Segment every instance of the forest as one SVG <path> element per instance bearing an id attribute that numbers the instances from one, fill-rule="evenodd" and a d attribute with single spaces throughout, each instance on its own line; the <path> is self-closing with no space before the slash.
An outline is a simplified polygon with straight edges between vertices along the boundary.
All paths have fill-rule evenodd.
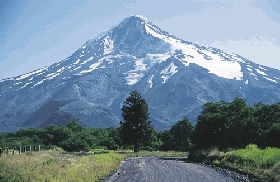
<path id="1" fill-rule="evenodd" d="M 0 133 L 0 146 L 3 150 L 7 147 L 12 148 L 16 147 L 18 149 L 19 146 L 36 146 L 40 145 L 42 149 L 46 149 L 50 148 L 59 147 L 67 151 L 88 151 L 91 149 L 106 149 L 110 150 L 127 149 L 132 149 L 133 146 L 128 145 L 123 145 L 120 137 L 120 133 L 119 128 L 92 128 L 82 127 L 77 121 L 73 121 L 64 126 L 56 126 L 52 125 L 45 128 L 36 128 L 22 129 L 16 132 Z M 183 151 L 188 149 L 181 146 L 183 145 L 178 145 L 177 141 L 182 141 L 183 139 L 177 140 L 178 135 L 174 130 L 176 130 L 177 125 L 174 125 L 173 130 L 168 131 L 157 131 L 153 130 L 150 140 L 149 144 L 144 146 L 140 146 L 140 150 L 181 150 Z M 193 125 L 186 120 L 184 120 L 177 123 L 182 124 L 188 124 L 191 130 L 193 129 Z M 188 132 L 191 133 L 192 131 Z"/>
<path id="2" fill-rule="evenodd" d="M 235 149 L 243 148 L 250 144 L 256 144 L 259 148 L 274 147 L 280 148 L 280 103 L 274 104 L 270 104 L 256 103 L 253 107 L 246 104 L 246 100 L 240 98 L 236 98 L 231 102 L 219 101 L 221 102 L 210 102 L 206 103 L 197 119 L 197 124 L 193 125 L 187 118 L 184 118 L 173 125 L 170 130 L 161 131 L 157 131 L 153 129 L 147 141 L 139 146 L 140 150 L 164 150 L 185 151 L 207 149 L 216 147 L 220 150 Z M 116 128 L 89 128 L 81 126 L 78 121 L 71 121 L 65 126 L 57 126 L 51 125 L 45 128 L 32 128 L 22 129 L 16 132 L 0 133 L 0 146 L 3 150 L 7 147 L 16 149 L 20 146 L 36 146 L 41 145 L 42 149 L 49 147 L 60 147 L 67 151 L 87 151 L 98 148 L 111 150 L 126 149 L 132 149 L 134 146 L 125 144 L 121 138 L 120 127 Z"/>

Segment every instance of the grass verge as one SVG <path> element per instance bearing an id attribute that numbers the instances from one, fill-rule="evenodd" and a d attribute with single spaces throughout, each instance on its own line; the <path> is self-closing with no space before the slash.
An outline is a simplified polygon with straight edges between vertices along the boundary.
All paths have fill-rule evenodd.
<path id="1" fill-rule="evenodd" d="M 265 149 L 261 150 L 255 145 L 251 144 L 244 149 L 228 151 L 229 152 L 221 152 L 216 149 L 193 151 L 190 156 L 191 160 L 197 162 L 201 162 L 213 165 L 218 167 L 230 169 L 242 174 L 248 175 L 250 179 L 262 180 L 261 179 L 272 181 L 280 181 L 280 149 L 276 148 L 271 148 L 269 147 Z"/>
<path id="2" fill-rule="evenodd" d="M 189 153 L 187 152 L 170 151 L 140 151 L 136 153 L 131 150 L 124 150 L 122 151 L 120 150 L 115 152 L 124 155 L 125 158 L 132 157 L 146 157 L 150 156 L 159 157 L 184 157 L 188 156 Z"/>

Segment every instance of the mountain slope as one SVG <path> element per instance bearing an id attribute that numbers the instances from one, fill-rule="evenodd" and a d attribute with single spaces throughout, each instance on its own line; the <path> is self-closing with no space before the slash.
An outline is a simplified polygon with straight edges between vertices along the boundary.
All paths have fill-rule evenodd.
<path id="1" fill-rule="evenodd" d="M 167 129 L 175 122 L 187 116 L 194 124 L 202 106 L 205 102 L 222 100 L 229 101 L 237 97 L 246 98 L 248 103 L 252 104 L 257 102 L 272 103 L 278 102 L 280 97 L 279 93 L 280 71 L 272 68 L 256 64 L 238 55 L 224 52 L 215 48 L 202 46 L 182 40 L 166 32 L 142 16 L 135 15 L 127 18 L 100 36 L 90 40 L 69 57 L 58 63 L 17 77 L 0 80 L 0 131 L 12 131 L 24 127 L 43 127 L 49 124 L 66 124 L 68 119 L 78 119 L 84 126 L 99 127 L 117 126 L 121 119 L 121 107 L 124 100 L 133 89 L 140 91 L 149 105 L 149 109 L 153 123 L 157 129 Z"/>

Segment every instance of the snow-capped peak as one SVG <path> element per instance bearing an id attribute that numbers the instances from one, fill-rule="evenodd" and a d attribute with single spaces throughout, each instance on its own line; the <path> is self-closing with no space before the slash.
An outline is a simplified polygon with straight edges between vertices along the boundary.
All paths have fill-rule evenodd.
<path id="1" fill-rule="evenodd" d="M 139 18 L 144 21 L 149 22 L 149 20 L 145 17 L 141 15 L 132 15 L 129 17 L 135 17 Z"/>
<path id="2" fill-rule="evenodd" d="M 151 105 L 153 112 L 152 121 L 158 123 L 166 123 L 170 126 L 174 122 L 186 116 L 194 120 L 203 103 L 221 100 L 230 101 L 236 97 L 246 98 L 249 103 L 255 103 L 259 102 L 274 103 L 279 102 L 280 98 L 279 90 L 280 76 L 280 71 L 278 70 L 256 64 L 238 55 L 230 53 L 214 48 L 202 46 L 183 40 L 163 30 L 143 16 L 133 15 L 87 42 L 69 57 L 60 62 L 35 71 L 12 78 L 0 80 L 0 111 L 0 131 L 8 131 L 10 126 L 15 128 L 32 126 L 44 127 L 49 121 L 53 121 L 53 116 L 70 116 L 77 119 L 91 127 L 95 126 L 100 127 L 99 121 L 106 123 L 118 123 L 118 116 L 121 116 L 120 107 L 125 96 L 133 89 L 139 90 Z M 42 118 L 38 118 L 36 113 L 48 113 L 50 106 L 55 108 L 59 113 L 42 114 Z M 61 124 L 59 117 L 56 122 Z"/>
<path id="3" fill-rule="evenodd" d="M 163 55 L 169 54 L 171 56 L 176 55 L 176 51 L 181 52 L 181 58 L 179 58 L 185 66 L 189 66 L 189 64 L 196 64 L 204 68 L 209 70 L 209 73 L 213 73 L 220 77 L 228 79 L 234 79 L 241 80 L 243 76 L 241 69 L 241 65 L 240 65 L 238 60 L 230 61 L 226 60 L 222 55 L 215 54 L 210 50 L 202 50 L 194 44 L 191 44 L 167 33 L 158 28 L 157 26 L 146 23 L 145 28 L 146 32 L 154 37 L 162 40 L 170 45 L 170 50 Z"/>
<path id="4" fill-rule="evenodd" d="M 55 65 L 56 68 L 45 71 L 43 79 L 36 81 L 30 78 L 30 85 L 36 86 L 47 80 L 51 80 L 60 75 L 64 78 L 70 77 L 73 75 L 82 75 L 92 73 L 99 69 L 110 68 L 114 65 L 125 63 L 116 63 L 112 64 L 115 60 L 126 59 L 131 61 L 129 69 L 125 71 L 126 77 L 126 84 L 133 85 L 140 81 L 148 71 L 151 68 L 157 63 L 161 63 L 173 57 L 180 61 L 185 67 L 190 67 L 193 63 L 208 70 L 208 72 L 227 79 L 245 80 L 241 64 L 247 64 L 245 59 L 232 53 L 228 53 L 209 47 L 200 46 L 183 40 L 161 29 L 156 25 L 145 17 L 140 15 L 133 15 L 126 18 L 118 24 L 90 40 L 85 44 L 60 66 L 61 63 Z M 263 76 L 268 80 L 276 79 L 266 74 L 266 70 L 262 67 L 254 68 L 255 72 L 249 71 L 253 68 L 246 68 L 253 76 L 257 74 Z M 30 76 L 30 74 L 26 74 L 16 78 L 18 82 L 13 85 L 24 85 L 18 81 Z M 162 83 L 166 83 L 167 77 L 161 74 Z M 176 74 L 176 69 L 171 69 L 173 74 L 168 74 L 168 78 Z M 63 67 L 63 71 L 58 72 L 53 69 L 58 70 Z M 163 74 L 166 70 L 160 70 Z M 146 65 L 141 67 L 138 65 Z"/>

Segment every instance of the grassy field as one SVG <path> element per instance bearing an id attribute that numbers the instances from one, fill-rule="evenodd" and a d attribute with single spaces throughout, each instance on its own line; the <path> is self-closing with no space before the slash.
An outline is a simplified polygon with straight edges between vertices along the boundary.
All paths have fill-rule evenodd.
<path id="1" fill-rule="evenodd" d="M 117 169 L 124 156 L 113 152 L 96 154 L 92 155 L 83 155 L 76 153 L 68 153 L 60 151 L 43 151 L 39 152 L 30 152 L 22 154 L 8 155 L 4 155 L 0 157 L 0 181 L 76 181 L 97 181 L 104 178 L 111 172 Z"/>
<path id="2" fill-rule="evenodd" d="M 117 169 L 124 158 L 138 156 L 175 156 L 180 157 L 189 155 L 185 152 L 175 152 L 171 151 L 165 152 L 156 152 L 140 151 L 138 154 L 131 151 L 118 151 L 114 152 L 112 151 L 94 150 L 95 154 L 69 153 L 61 151 L 52 151 L 30 152 L 12 155 L 12 154 L 0 156 L 0 181 L 49 181 L 76 181 L 74 182 L 83 181 L 83 182 L 90 181 L 98 181 L 105 178 Z"/>

